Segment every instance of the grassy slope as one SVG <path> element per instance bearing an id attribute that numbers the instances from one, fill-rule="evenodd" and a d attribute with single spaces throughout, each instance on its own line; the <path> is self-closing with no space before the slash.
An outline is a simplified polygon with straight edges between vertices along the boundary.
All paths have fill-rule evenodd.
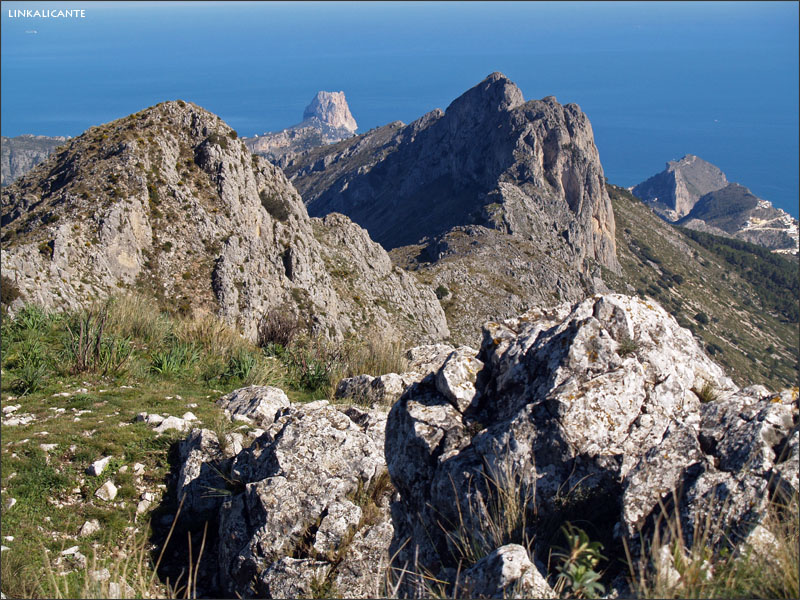
<path id="1" fill-rule="evenodd" d="M 643 204 L 625 189 L 610 185 L 608 189 L 613 203 L 616 222 L 618 259 L 624 271 L 620 278 L 604 270 L 604 279 L 617 291 L 651 296 L 675 316 L 680 324 L 693 330 L 703 341 L 707 350 L 741 386 L 759 383 L 773 389 L 796 385 L 798 377 L 798 331 L 796 323 L 789 323 L 764 307 L 752 285 L 739 276 L 726 261 L 696 243 L 656 216 Z M 701 312 L 708 316 L 708 324 L 699 316 Z"/>
<path id="2" fill-rule="evenodd" d="M 133 419 L 139 411 L 180 417 L 189 410 L 200 420 L 194 424 L 225 433 L 237 427 L 225 419 L 215 402 L 222 394 L 250 384 L 278 386 L 285 390 L 293 402 L 330 397 L 338 378 L 356 373 L 403 371 L 405 362 L 397 347 L 366 342 L 361 352 L 345 345 L 335 346 L 297 334 L 287 347 L 269 346 L 270 354 L 250 343 L 218 321 L 170 316 L 152 301 L 134 297 L 121 297 L 110 301 L 103 336 L 106 346 L 114 340 L 126 340 L 133 352 L 118 373 L 103 376 L 97 368 L 75 374 L 67 324 L 77 333 L 77 314 L 48 313 L 35 307 L 27 307 L 13 318 L 2 317 L 2 407 L 20 406 L 2 421 L 27 413 L 35 418 L 27 425 L 3 425 L 0 448 L 2 521 L 3 544 L 10 549 L 2 552 L 2 592 L 9 597 L 84 597 L 88 594 L 117 595 L 107 584 L 91 583 L 86 591 L 86 571 L 78 568 L 65 577 L 46 578 L 49 563 L 54 563 L 61 551 L 76 545 L 87 558 L 98 555 L 98 567 L 119 565 L 119 548 L 138 552 L 144 563 L 148 581 L 154 559 L 147 550 L 155 531 L 160 541 L 165 533 L 161 517 L 175 512 L 170 475 L 175 448 L 187 434 L 172 430 L 158 436 L 151 426 Z M 120 491 L 113 503 L 96 499 L 94 492 L 110 478 Z M 169 592 L 160 583 L 134 582 L 135 594 L 151 593 L 162 597 Z M 84 470 L 104 455 L 114 458 L 100 477 L 90 477 Z M 144 490 L 157 494 L 149 510 L 135 519 L 137 505 Z M 82 538 L 77 535 L 84 522 L 96 518 L 102 526 L 99 532 Z M 141 476 L 134 476 L 133 465 L 138 462 L 146 466 Z M 42 449 L 39 444 L 58 444 L 54 449 Z M 190 360 L 174 360 L 189 353 Z M 150 526 L 150 518 L 155 517 L 156 529 Z M 6 509 L 11 497 L 17 503 Z"/>

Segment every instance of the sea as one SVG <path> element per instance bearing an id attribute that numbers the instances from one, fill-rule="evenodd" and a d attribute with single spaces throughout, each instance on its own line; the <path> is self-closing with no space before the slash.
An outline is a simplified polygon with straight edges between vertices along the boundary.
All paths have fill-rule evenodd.
<path id="1" fill-rule="evenodd" d="M 798 218 L 798 88 L 798 2 L 84 2 L 2 2 L 2 35 L 0 39 L 0 129 L 4 136 L 31 134 L 76 136 L 92 126 L 111 121 L 171 98 L 191 101 L 219 115 L 244 137 L 284 128 L 300 122 L 304 108 L 318 90 L 343 91 L 361 132 L 397 120 L 408 123 L 436 108 L 446 109 L 451 101 L 494 71 L 501 71 L 519 86 L 527 100 L 555 95 L 560 103 L 577 103 L 591 120 L 605 173 L 610 183 L 630 187 L 662 170 L 667 162 L 692 153 L 720 167 L 728 177 Z"/>

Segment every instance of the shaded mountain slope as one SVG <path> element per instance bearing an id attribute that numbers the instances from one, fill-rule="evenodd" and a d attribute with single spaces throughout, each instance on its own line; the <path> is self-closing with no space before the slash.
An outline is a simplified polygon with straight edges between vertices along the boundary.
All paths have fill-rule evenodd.
<path id="1" fill-rule="evenodd" d="M 589 121 L 576 104 L 560 105 L 554 98 L 525 102 L 520 89 L 500 73 L 494 73 L 452 102 L 445 112 L 435 110 L 406 126 L 391 125 L 347 142 L 299 156 L 285 168 L 313 215 L 342 212 L 367 229 L 374 239 L 389 249 L 419 242 L 424 238 L 439 235 L 456 226 L 481 225 L 526 239 L 567 235 L 570 253 L 563 259 L 578 264 L 586 257 L 615 270 L 613 213 L 603 184 L 603 174 Z"/>

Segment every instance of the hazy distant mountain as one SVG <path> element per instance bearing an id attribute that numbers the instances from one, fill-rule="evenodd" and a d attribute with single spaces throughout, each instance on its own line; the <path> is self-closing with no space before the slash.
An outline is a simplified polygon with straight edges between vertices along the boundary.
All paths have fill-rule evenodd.
<path id="1" fill-rule="evenodd" d="M 319 91 L 305 109 L 302 122 L 279 132 L 266 133 L 250 138 L 243 138 L 250 152 L 263 156 L 272 162 L 283 166 L 287 160 L 297 153 L 314 147 L 333 143 L 353 136 L 357 129 L 357 124 L 349 109 L 344 92 L 333 92 Z"/>
<path id="2" fill-rule="evenodd" d="M 782 210 L 774 207 L 769 201 L 758 198 L 747 188 L 735 183 L 729 183 L 724 173 L 715 166 L 693 155 L 687 155 L 679 161 L 669 161 L 665 170 L 631 189 L 633 194 L 641 199 L 665 220 L 696 230 L 748 241 L 777 252 L 798 254 L 798 221 Z"/>
<path id="3" fill-rule="evenodd" d="M 2 136 L 0 147 L 0 175 L 2 186 L 8 185 L 42 161 L 69 138 L 62 136 L 51 137 L 37 135 L 25 134 L 11 138 Z"/>

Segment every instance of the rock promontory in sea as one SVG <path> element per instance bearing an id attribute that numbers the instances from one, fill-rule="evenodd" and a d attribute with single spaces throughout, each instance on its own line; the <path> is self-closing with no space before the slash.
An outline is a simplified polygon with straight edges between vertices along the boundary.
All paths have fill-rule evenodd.
<path id="1" fill-rule="evenodd" d="M 297 124 L 278 132 L 270 132 L 243 139 L 251 152 L 263 156 L 279 166 L 283 166 L 297 153 L 316 147 L 331 144 L 352 137 L 357 129 L 357 122 L 351 113 L 343 91 L 333 92 L 319 91 L 303 112 L 303 120 Z"/>

